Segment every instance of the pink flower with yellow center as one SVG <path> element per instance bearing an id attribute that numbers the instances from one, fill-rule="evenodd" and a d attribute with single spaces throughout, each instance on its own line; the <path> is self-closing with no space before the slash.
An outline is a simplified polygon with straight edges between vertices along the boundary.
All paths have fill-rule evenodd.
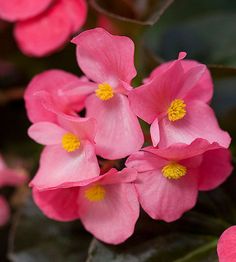
<path id="1" fill-rule="evenodd" d="M 41 156 L 39 169 L 36 175 L 30 183 L 32 187 L 36 184 L 39 189 L 43 189 L 57 186 L 58 184 L 62 185 L 62 184 L 66 185 L 71 183 L 98 176 L 99 174 L 99 168 L 94 147 L 94 138 L 96 130 L 96 124 L 94 119 L 86 118 L 81 118 L 63 115 L 58 115 L 58 124 L 47 122 L 37 122 L 30 127 L 28 132 L 29 136 L 37 142 L 46 146 L 43 151 Z"/>
<path id="2" fill-rule="evenodd" d="M 37 1 L 27 0 L 9 0 L 11 1 L 0 0 L 0 18 L 12 22 L 16 22 L 14 30 L 14 35 L 19 46 L 23 53 L 32 56 L 42 56 L 47 55 L 60 48 L 64 45 L 71 35 L 78 31 L 84 23 L 87 15 L 87 6 L 85 0 L 41 0 Z"/>
<path id="3" fill-rule="evenodd" d="M 131 155 L 126 162 L 126 167 L 135 168 L 138 172 L 138 177 L 135 184 L 140 203 L 144 210 L 154 219 L 158 219 L 170 222 L 179 219 L 184 212 L 194 207 L 197 200 L 198 191 L 204 191 L 213 189 L 223 183 L 230 174 L 232 170 L 232 166 L 230 162 L 230 153 L 228 149 L 223 148 L 216 143 L 211 144 L 207 141 L 203 139 L 196 139 L 189 145 L 181 143 L 174 144 L 165 148 L 158 148 L 150 147 L 144 148 L 140 151 Z"/>
<path id="4" fill-rule="evenodd" d="M 212 96 L 212 82 L 208 71 L 205 66 L 193 61 L 182 61 L 186 53 L 181 53 L 178 60 L 165 64 L 153 72 L 150 78 L 145 80 L 145 84 L 131 91 L 129 97 L 131 103 L 131 107 L 139 117 L 151 125 L 150 130 L 152 141 L 154 146 L 165 147 L 175 143 L 184 143 L 189 144 L 198 138 L 206 139 L 211 143 L 216 142 L 225 147 L 229 146 L 231 139 L 227 132 L 222 131 L 219 127 L 217 120 L 213 111 L 207 103 L 208 103 Z"/>
<path id="5" fill-rule="evenodd" d="M 61 221 L 68 221 L 76 219 L 80 219 L 86 229 L 90 232 L 97 238 L 107 243 L 114 244 L 118 244 L 124 241 L 133 234 L 134 228 L 139 215 L 139 205 L 134 185 L 132 182 L 136 179 L 137 173 L 134 169 L 126 168 L 119 172 L 115 168 L 102 175 L 87 180 L 79 181 L 75 181 L 72 183 L 62 184 L 55 187 L 49 187 L 42 190 L 38 189 L 38 185 L 36 181 L 32 183 L 34 200 L 44 214 L 53 219 Z"/>
<path id="6" fill-rule="evenodd" d="M 131 81 L 136 75 L 136 71 L 134 65 L 134 43 L 128 37 L 112 35 L 100 27 L 95 29 L 88 30 L 75 37 L 72 41 L 76 46 L 78 64 L 87 77 L 95 83 L 94 91 L 85 100 L 86 116 L 95 118 L 98 126 L 95 138 L 97 154 L 108 159 L 114 159 L 123 158 L 140 149 L 143 143 L 143 134 L 137 118 L 131 109 L 129 101 L 127 96 L 132 88 L 130 85 Z M 80 91 L 78 88 L 78 95 Z"/>

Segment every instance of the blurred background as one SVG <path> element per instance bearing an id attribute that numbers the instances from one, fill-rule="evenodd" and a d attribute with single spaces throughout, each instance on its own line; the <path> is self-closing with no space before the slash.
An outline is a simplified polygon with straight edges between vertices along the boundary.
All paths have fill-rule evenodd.
<path id="1" fill-rule="evenodd" d="M 0 228 L 0 261 L 33 262 L 63 261 L 118 262 L 124 261 L 129 262 L 157 261 L 162 262 L 190 262 L 218 261 L 215 248 L 216 241 L 225 228 L 236 223 L 236 181 L 234 173 L 221 187 L 211 192 L 201 193 L 196 207 L 185 215 L 178 221 L 170 224 L 154 221 L 142 214 L 138 222 L 135 234 L 125 243 L 117 247 L 110 246 L 99 242 L 83 229 L 79 221 L 71 223 L 60 223 L 52 221 L 43 216 L 31 201 L 30 192 L 26 185 L 16 190 L 9 188 L 0 189 L 0 193 L 9 200 L 12 210 L 12 218 L 5 226 Z M 115 34 L 126 35 L 132 38 L 136 47 L 135 60 L 138 76 L 134 82 L 136 86 L 158 65 L 165 61 L 176 59 L 180 50 L 188 53 L 187 59 L 194 59 L 207 65 L 213 76 L 215 90 L 212 104 L 222 128 L 228 131 L 233 139 L 231 148 L 235 164 L 236 147 L 236 0 L 209 0 L 205 1 L 193 0 L 93 0 L 88 2 L 89 10 L 85 25 L 82 30 L 98 26 L 102 26 Z M 0 26 L 0 115 L 1 119 L 0 130 L 0 151 L 10 166 L 23 168 L 31 178 L 37 169 L 41 147 L 29 139 L 27 135 L 27 129 L 30 124 L 27 118 L 23 98 L 24 90 L 33 76 L 47 69 L 59 68 L 81 76 L 81 73 L 76 63 L 75 46 L 69 42 L 57 52 L 42 58 L 28 57 L 21 53 L 13 37 L 13 24 L 2 20 Z"/>

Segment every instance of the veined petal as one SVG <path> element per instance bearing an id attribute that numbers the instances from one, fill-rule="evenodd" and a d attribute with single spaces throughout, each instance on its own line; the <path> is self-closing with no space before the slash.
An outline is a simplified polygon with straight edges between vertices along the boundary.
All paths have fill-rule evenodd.
<path id="1" fill-rule="evenodd" d="M 104 158 L 111 159 L 116 159 L 123 158 L 140 149 L 143 143 L 143 136 L 142 131 L 137 118 L 131 110 L 128 99 L 124 95 L 116 94 L 112 99 L 105 101 L 100 100 L 94 95 L 89 96 L 86 101 L 87 116 L 97 119 L 97 132 L 95 137 L 96 149 L 96 153 Z"/>
<path id="2" fill-rule="evenodd" d="M 103 29 L 101 28 L 95 28 L 81 33 L 72 40 L 72 43 L 76 44 L 77 48 L 77 60 L 80 67 L 89 79 L 90 79 L 97 83 L 101 83 L 106 82 L 115 88 L 120 80 L 129 83 L 135 77 L 136 73 L 134 65 L 134 44 L 132 40 L 127 37 L 123 36 L 116 36 L 112 35 Z"/>
<path id="3" fill-rule="evenodd" d="M 160 138 L 159 147 L 167 147 L 175 143 L 182 143 L 191 144 L 195 139 L 200 138 L 208 140 L 209 143 L 213 143 L 216 142 L 220 145 L 227 148 L 229 145 L 231 140 L 228 133 L 220 129 L 217 120 L 213 111 L 208 105 L 200 101 L 193 101 L 187 104 L 186 114 L 184 118 L 174 122 L 169 121 L 168 118 L 164 118 L 159 122 L 160 134 Z"/>
<path id="4" fill-rule="evenodd" d="M 187 174 L 181 178 L 177 180 L 171 180 L 166 178 L 162 175 L 161 171 L 156 169 L 156 170 L 144 172 L 139 174 L 136 182 L 135 183 L 140 203 L 143 209 L 154 219 L 158 219 L 163 220 L 167 222 L 171 222 L 176 220 L 180 218 L 183 214 L 183 213 L 192 208 L 195 204 L 197 199 L 198 191 L 198 178 L 196 173 L 192 171 Z"/>
<path id="5" fill-rule="evenodd" d="M 61 145 L 46 146 L 42 153 L 40 161 L 40 166 L 38 171 L 36 175 L 31 182 L 30 186 L 34 187 L 39 190 L 67 187 L 72 187 L 74 183 L 87 179 L 98 176 L 100 172 L 96 156 L 94 150 L 94 146 L 88 142 L 84 142 L 82 146 L 77 150 L 73 152 L 68 152 L 63 149 Z"/>
<path id="6" fill-rule="evenodd" d="M 107 185 L 103 185 L 103 189 L 105 190 L 105 195 L 103 200 L 94 202 L 88 200 L 85 196 L 85 191 L 90 187 L 85 187 L 80 189 L 78 204 L 79 203 L 80 218 L 82 222 L 87 230 L 92 233 L 95 237 L 107 243 L 114 244 L 118 244 L 123 242 L 133 234 L 134 228 L 139 215 L 139 205 L 136 192 L 133 184 L 123 184 Z"/>

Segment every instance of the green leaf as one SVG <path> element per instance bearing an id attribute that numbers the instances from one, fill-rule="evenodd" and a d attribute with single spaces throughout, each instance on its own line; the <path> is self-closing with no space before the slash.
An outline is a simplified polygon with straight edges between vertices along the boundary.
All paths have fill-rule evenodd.
<path id="1" fill-rule="evenodd" d="M 28 199 L 25 205 L 15 219 L 10 236 L 8 258 L 14 262 L 49 262 L 54 261 L 61 262 L 68 261 L 73 262 L 84 261 L 87 253 L 87 249 L 91 238 L 81 227 L 80 223 L 63 223 L 52 221 L 45 217 L 30 199 Z"/>

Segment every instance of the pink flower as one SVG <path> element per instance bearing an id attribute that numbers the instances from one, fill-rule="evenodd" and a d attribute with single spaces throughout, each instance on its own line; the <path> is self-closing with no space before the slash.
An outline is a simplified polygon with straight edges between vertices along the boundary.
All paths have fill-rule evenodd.
<path id="1" fill-rule="evenodd" d="M 200 138 L 206 139 L 211 143 L 216 142 L 224 147 L 228 147 L 230 143 L 230 138 L 227 132 L 222 131 L 219 127 L 213 111 L 206 102 L 210 101 L 212 94 L 212 82 L 205 66 L 192 61 L 182 61 L 184 54 L 180 52 L 180 58 L 173 62 L 164 65 L 154 71 L 149 80 L 146 80 L 144 85 L 131 91 L 129 97 L 131 102 L 131 106 L 136 115 L 151 125 L 150 131 L 152 140 L 154 146 L 165 147 L 175 143 L 184 143 L 188 144 L 192 143 L 195 139 Z"/>
<path id="2" fill-rule="evenodd" d="M 96 83 L 96 87 L 93 92 L 86 100 L 85 104 L 87 112 L 87 116 L 95 118 L 98 124 L 97 133 L 95 137 L 96 146 L 98 155 L 108 159 L 116 159 L 125 157 L 134 152 L 140 149 L 143 143 L 143 135 L 137 118 L 131 109 L 127 95 L 132 88 L 130 85 L 131 80 L 135 77 L 136 73 L 134 65 L 134 44 L 129 38 L 122 36 L 114 36 L 101 28 L 97 28 L 83 32 L 71 41 L 77 45 L 77 60 L 80 67 L 87 77 Z"/>
<path id="3" fill-rule="evenodd" d="M 224 231 L 220 238 L 218 242 L 217 249 L 218 256 L 219 258 L 219 262 L 236 262 L 236 226 L 232 226 L 228 228 L 228 229 Z"/>
<path id="4" fill-rule="evenodd" d="M 16 22 L 14 34 L 18 44 L 23 53 L 34 56 L 43 56 L 49 54 L 64 45 L 71 35 L 78 31 L 84 23 L 87 13 L 87 8 L 85 0 L 42 0 L 38 1 L 26 0 L 12 0 L 10 1 L 0 0 L 0 18 L 13 22 Z"/>
<path id="5" fill-rule="evenodd" d="M 26 181 L 26 177 L 23 171 L 21 170 L 16 170 L 8 168 L 3 160 L 1 156 L 0 157 L 0 188 L 6 186 L 17 186 L 22 184 Z M 2 226 L 6 224 L 9 219 L 10 215 L 10 209 L 8 204 L 4 197 L 0 196 L 0 226 Z"/>
<path id="6" fill-rule="evenodd" d="M 228 150 L 220 147 L 217 143 L 210 143 L 202 139 L 197 139 L 189 145 L 180 143 L 172 145 L 166 148 L 160 149 L 149 147 L 145 148 L 141 151 L 133 154 L 129 157 L 126 163 L 126 167 L 135 168 L 138 172 L 138 177 L 135 183 L 140 203 L 144 210 L 154 219 L 160 219 L 169 222 L 179 219 L 184 212 L 194 207 L 199 190 L 211 190 L 223 183 L 230 174 L 232 170 L 230 159 L 230 154 Z"/>
<path id="7" fill-rule="evenodd" d="M 61 221 L 69 221 L 75 219 L 80 218 L 86 229 L 90 232 L 97 238 L 105 242 L 112 244 L 118 244 L 124 241 L 131 236 L 134 230 L 134 227 L 139 215 L 139 205 L 136 192 L 134 186 L 131 182 L 136 179 L 137 173 L 134 169 L 130 169 L 126 168 L 119 172 L 115 169 L 112 169 L 105 174 L 88 180 L 74 182 L 66 185 L 59 185 L 55 188 L 49 188 L 43 191 L 37 189 L 37 185 L 34 185 L 33 190 L 33 196 L 36 203 L 46 216 Z"/>
<path id="8" fill-rule="evenodd" d="M 94 177 L 99 175 L 99 168 L 94 148 L 94 139 L 96 128 L 96 124 L 94 119 L 86 118 L 81 118 L 63 115 L 58 115 L 58 125 L 50 122 L 37 122 L 30 127 L 28 132 L 29 136 L 37 142 L 46 146 L 42 153 L 40 161 L 40 167 L 36 175 L 30 184 L 33 186 L 37 185 L 37 188 L 42 189 L 55 187 L 59 185 L 67 186 L 75 182 Z"/>
<path id="9" fill-rule="evenodd" d="M 86 78 L 80 78 L 74 75 L 61 70 L 48 70 L 34 77 L 29 84 L 27 88 L 24 96 L 27 112 L 29 118 L 33 123 L 42 121 L 46 121 L 53 122 L 57 123 L 57 116 L 54 112 L 62 113 L 70 115 L 76 115 L 75 112 L 80 110 L 84 108 L 84 104 L 87 94 L 91 94 L 91 90 L 94 90 L 94 84 L 89 82 Z M 73 93 L 74 88 L 79 89 L 79 95 Z"/>

